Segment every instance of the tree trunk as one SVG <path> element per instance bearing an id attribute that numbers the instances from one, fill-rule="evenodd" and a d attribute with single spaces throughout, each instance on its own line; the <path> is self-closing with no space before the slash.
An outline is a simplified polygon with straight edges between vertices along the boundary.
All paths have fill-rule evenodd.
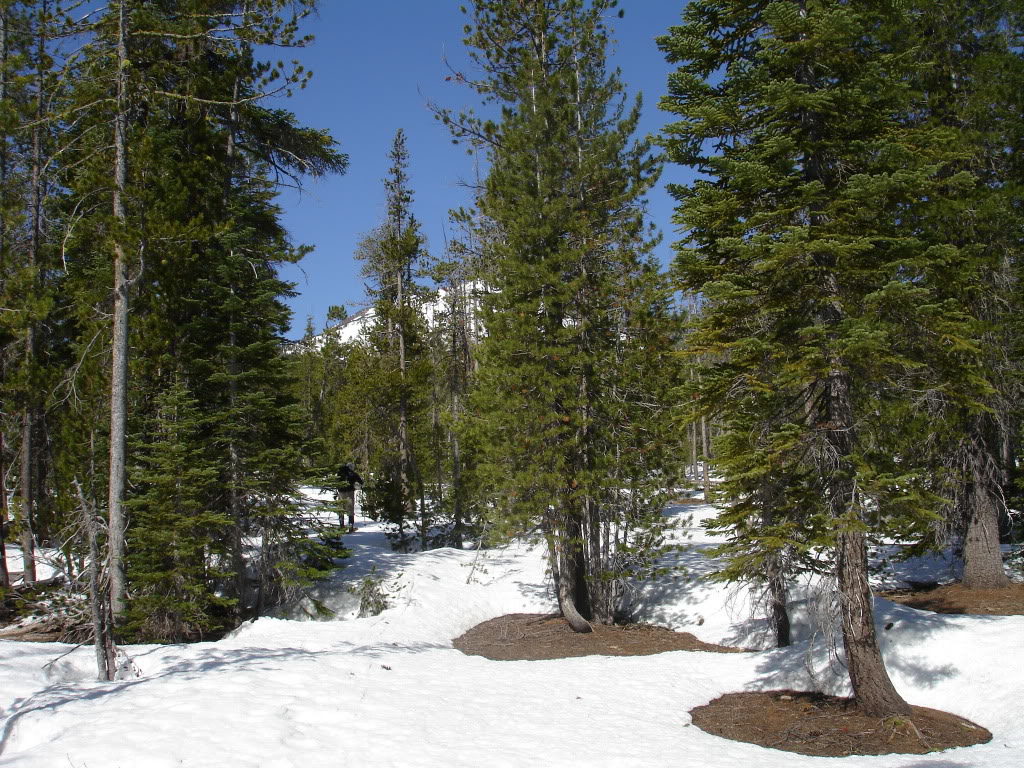
<path id="1" fill-rule="evenodd" d="M 996 473 L 990 470 L 993 466 L 989 456 L 985 455 L 982 445 L 975 442 L 972 447 L 970 488 L 967 497 L 968 508 L 963 553 L 963 586 L 972 589 L 1008 588 L 1010 583 L 1003 566 L 999 537 L 999 508 L 1001 501 Z"/>
<path id="2" fill-rule="evenodd" d="M 710 454 L 707 423 L 705 416 L 701 416 L 700 423 L 703 460 L 702 467 L 703 474 L 704 496 L 705 502 L 712 502 L 714 495 L 711 488 L 710 479 L 709 462 Z"/>
<path id="3" fill-rule="evenodd" d="M 452 513 L 453 517 L 452 546 L 458 549 L 463 549 L 464 532 L 465 528 L 463 517 L 461 463 L 460 445 L 456 430 L 449 430 L 449 436 L 452 454 Z"/>
<path id="4" fill-rule="evenodd" d="M 776 647 L 781 648 L 791 645 L 791 624 L 788 612 L 788 591 L 786 585 L 785 575 L 781 566 L 779 553 L 772 553 L 768 558 L 768 592 L 770 604 L 770 621 L 776 640 Z"/>
<path id="5" fill-rule="evenodd" d="M 4 431 L 0 428 L 0 588 L 10 588 L 10 577 L 6 560 L 6 537 L 8 520 L 6 474 L 6 443 Z"/>
<path id="6" fill-rule="evenodd" d="M 27 376 L 23 416 L 21 478 L 22 515 L 23 583 L 32 585 L 37 579 L 35 557 L 36 480 L 37 460 L 35 453 L 37 402 L 35 382 L 37 335 L 37 320 L 33 309 L 29 314 L 25 332 L 24 363 Z M 43 176 L 42 139 L 44 108 L 45 45 L 48 2 L 44 0 L 41 5 L 39 26 L 36 37 L 36 54 L 37 58 L 35 110 L 33 123 L 30 207 L 30 233 L 27 266 L 30 272 L 31 293 L 37 294 L 41 283 L 38 273 L 42 235 L 42 192 Z"/>
<path id="7" fill-rule="evenodd" d="M 404 268 L 400 267 L 397 271 L 397 306 L 400 317 L 395 329 L 399 358 L 400 391 L 399 396 L 399 473 L 401 497 L 404 517 L 410 521 L 416 520 L 415 500 L 412 487 L 412 461 L 408 422 L 408 406 L 406 388 L 406 355 L 405 332 L 406 328 Z M 421 520 L 421 530 L 424 525 Z"/>
<path id="8" fill-rule="evenodd" d="M 857 706 L 864 715 L 876 717 L 911 714 L 911 708 L 895 689 L 885 667 L 877 642 L 873 611 L 873 598 L 868 584 L 866 543 L 864 533 L 857 531 L 842 531 L 838 537 L 838 550 L 837 577 L 842 609 L 843 638 L 847 664 Z"/>
<path id="9" fill-rule="evenodd" d="M 75 478 L 74 483 L 78 495 L 82 518 L 83 533 L 87 539 L 89 552 L 89 597 L 98 675 L 99 680 L 113 681 L 116 675 L 116 653 L 113 642 L 109 619 L 109 605 L 101 588 L 100 569 L 101 558 L 96 523 L 92 506 L 87 500 L 79 482 Z"/>
<path id="10" fill-rule="evenodd" d="M 22 415 L 22 426 L 21 437 L 22 443 L 20 489 L 21 499 L 20 511 L 21 519 L 21 540 L 23 563 L 22 583 L 28 585 L 34 584 L 37 578 L 35 556 L 34 514 L 33 459 L 33 416 L 31 407 L 26 407 Z"/>
<path id="11" fill-rule="evenodd" d="M 788 593 L 785 570 L 782 553 L 775 548 L 766 555 L 765 562 L 768 602 L 768 616 L 776 641 L 776 646 L 780 648 L 789 646 L 791 642 L 791 624 L 788 612 Z M 773 511 L 775 502 L 775 494 L 769 486 L 762 490 L 765 496 L 762 509 L 762 525 L 766 528 L 771 526 L 774 521 Z"/>
<path id="12" fill-rule="evenodd" d="M 593 628 L 587 619 L 591 616 L 587 587 L 585 565 L 583 553 L 582 527 L 579 520 L 573 520 L 567 515 L 562 527 L 554 526 L 548 538 L 559 609 L 574 632 L 583 633 L 593 632 Z"/>
<path id="13" fill-rule="evenodd" d="M 127 216 L 124 200 L 127 182 L 127 140 L 126 136 L 127 108 L 126 80 L 129 63 L 127 49 L 126 11 L 124 0 L 120 0 L 118 7 L 117 73 L 116 80 L 117 88 L 114 127 L 115 160 L 114 165 L 113 213 L 116 224 L 122 230 L 116 233 L 114 248 L 113 325 L 110 394 L 110 432 L 108 518 L 108 537 L 111 611 L 115 622 L 124 613 L 126 585 L 124 558 L 126 526 L 123 505 L 126 469 L 125 465 L 126 443 L 129 283 L 123 237 Z"/>
<path id="14" fill-rule="evenodd" d="M 873 609 L 873 599 L 869 585 L 866 541 L 859 516 L 851 520 L 850 509 L 856 504 L 855 469 L 849 464 L 853 446 L 854 414 L 848 378 L 843 372 L 844 367 L 836 355 L 828 382 L 826 436 L 839 465 L 827 470 L 826 487 L 827 500 L 833 520 L 838 527 L 836 571 L 841 610 L 844 648 L 855 701 L 863 714 L 880 717 L 911 714 L 911 708 L 895 689 L 885 667 L 877 641 Z"/>
<path id="15" fill-rule="evenodd" d="M 695 421 L 690 424 L 691 469 L 694 487 L 698 486 L 700 474 L 698 460 L 698 445 L 697 422 Z"/>
<path id="16" fill-rule="evenodd" d="M 10 586 L 10 576 L 7 568 L 5 543 L 9 516 L 8 511 L 6 477 L 7 468 L 6 457 L 6 434 L 0 426 L 0 587 L 6 588 Z M 6 83 L 6 69 L 8 56 L 6 7 L 0 7 L 0 103 L 4 103 L 7 96 Z M 7 224 L 4 212 L 0 209 L 0 274 L 4 273 L 7 237 Z M 5 188 L 8 174 L 7 163 L 7 141 L 5 136 L 0 136 L 0 189 Z M 6 380 L 6 358 L 0 354 L 0 380 Z"/>

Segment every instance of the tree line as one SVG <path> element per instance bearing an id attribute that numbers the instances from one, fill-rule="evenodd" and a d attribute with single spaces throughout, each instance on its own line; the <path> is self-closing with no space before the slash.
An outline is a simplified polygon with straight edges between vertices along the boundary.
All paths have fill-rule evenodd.
<path id="1" fill-rule="evenodd" d="M 911 552 L 957 544 L 967 587 L 998 588 L 1007 584 L 1001 556 L 1020 456 L 1020 239 L 1021 16 L 1016 1 L 847 2 L 692 0 L 657 43 L 675 68 L 660 103 L 672 120 L 655 142 L 635 135 L 641 106 L 607 60 L 616 0 L 476 0 L 466 9 L 465 41 L 475 69 L 452 76 L 479 98 L 478 110 L 434 109 L 453 136 L 483 162 L 473 204 L 452 214 L 459 234 L 441 253 L 429 253 L 417 218 L 405 135 L 397 131 L 382 191 L 386 215 L 358 247 L 374 316 L 355 342 L 313 332 L 285 355 L 281 337 L 288 317 L 275 264 L 302 256 L 277 223 L 272 177 L 342 171 L 346 162 L 329 137 L 259 103 L 268 90 L 302 85 L 305 72 L 256 61 L 257 46 L 299 43 L 295 3 L 116 3 L 71 25 L 49 4 L 5 1 L 3 7 L 2 223 L 4 411 L 1 476 L 16 484 L 2 494 L 29 561 L 33 540 L 50 539 L 98 509 L 107 521 L 112 621 L 144 638 L 191 638 L 257 613 L 324 560 L 305 536 L 293 502 L 299 477 L 329 486 L 340 463 L 354 461 L 366 481 L 366 510 L 388 522 L 396 547 L 461 546 L 526 535 L 545 541 L 559 609 L 577 632 L 624 615 L 631 581 L 659 572 L 664 560 L 664 503 L 693 484 L 728 501 L 710 527 L 723 532 L 721 579 L 750 581 L 763 589 L 779 645 L 789 643 L 788 588 L 802 573 L 831 577 L 855 697 L 872 714 L 909 711 L 887 677 L 874 632 L 866 548 L 885 538 L 909 543 Z M 696 181 L 675 186 L 676 259 L 666 272 L 652 256 L 656 238 L 643 203 L 666 161 L 695 170 Z M 82 544 L 67 537 L 67 561 L 84 563 Z"/>
<path id="2" fill-rule="evenodd" d="M 545 539 L 561 612 L 578 632 L 618 617 L 629 580 L 658 570 L 665 496 L 689 483 L 729 501 L 709 526 L 723 534 L 721 579 L 749 581 L 761 587 L 778 645 L 790 643 L 788 587 L 803 573 L 831 578 L 847 664 L 860 707 L 883 715 L 910 711 L 888 679 L 874 632 L 866 548 L 885 539 L 905 542 L 908 554 L 954 545 L 968 588 L 1007 586 L 999 542 L 1008 536 L 1020 453 L 1020 162 L 1016 154 L 1021 124 L 1020 7 L 1016 2 L 733 2 L 693 0 L 657 44 L 676 68 L 659 103 L 672 120 L 654 145 L 635 137 L 638 108 L 605 57 L 617 4 L 609 0 L 545 0 L 516 4 L 478 0 L 466 10 L 465 41 L 477 70 L 452 76 L 477 93 L 489 117 L 438 108 L 437 115 L 486 164 L 473 207 L 453 215 L 462 232 L 441 257 L 427 258 L 412 214 L 396 212 L 411 200 L 401 133 L 386 188 L 389 216 L 361 247 L 377 320 L 364 340 L 303 351 L 301 397 L 320 421 L 316 450 L 326 464 L 356 458 L 374 473 L 366 489 L 370 509 L 393 523 L 397 540 L 461 546 L 467 534 L 487 539 L 529 534 Z M 653 262 L 642 197 L 656 183 L 661 161 L 688 166 L 697 180 L 671 187 L 681 239 L 667 274 Z M 423 285 L 445 285 L 443 308 L 430 326 L 416 311 L 418 273 Z"/>
<path id="3" fill-rule="evenodd" d="M 267 106 L 266 97 L 303 86 L 308 76 L 301 66 L 260 60 L 267 50 L 303 45 L 298 25 L 314 3 L 271 0 L 93 3 L 5 0 L 0 3 L 0 255 L 2 402 L 0 516 L 8 535 L 21 541 L 24 585 L 36 581 L 34 550 L 40 543 L 61 551 L 65 571 L 85 578 L 88 530 L 98 536 L 106 565 L 97 621 L 126 638 L 172 640 L 196 638 L 223 630 L 270 604 L 312 563 L 294 505 L 301 415 L 287 393 L 288 375 L 279 342 L 289 323 L 289 286 L 277 276 L 278 265 L 302 257 L 281 226 L 275 197 L 278 180 L 343 171 L 347 160 L 328 133 L 300 126 L 290 112 Z"/>

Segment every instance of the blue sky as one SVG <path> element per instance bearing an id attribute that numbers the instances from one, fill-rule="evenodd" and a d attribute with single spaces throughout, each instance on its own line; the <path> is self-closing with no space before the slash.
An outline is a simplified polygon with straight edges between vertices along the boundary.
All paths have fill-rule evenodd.
<path id="1" fill-rule="evenodd" d="M 431 114 L 428 101 L 457 110 L 478 105 L 478 97 L 465 86 L 445 79 L 451 72 L 446 62 L 473 77 L 462 40 L 463 17 L 459 0 L 322 0 L 318 16 L 308 20 L 305 28 L 317 38 L 310 47 L 293 53 L 314 74 L 310 85 L 280 105 L 294 112 L 303 125 L 328 129 L 351 159 L 347 174 L 306 182 L 303 191 L 285 190 L 279 199 L 293 243 L 313 246 L 315 250 L 297 266 L 286 265 L 281 276 L 295 283 L 299 295 L 289 301 L 294 313 L 291 337 L 300 336 L 309 316 L 319 331 L 331 304 L 345 305 L 351 314 L 366 305 L 365 290 L 354 253 L 360 238 L 382 221 L 384 194 L 382 181 L 388 166 L 386 155 L 398 127 L 407 133 L 415 214 L 421 222 L 432 254 L 442 251 L 449 231 L 448 210 L 468 203 L 468 194 L 461 182 L 474 176 L 473 161 Z M 656 108 L 670 70 L 653 39 L 680 21 L 684 0 L 619 0 L 626 17 L 612 20 L 614 43 L 610 64 L 620 67 L 630 94 L 643 91 L 644 109 L 640 133 L 657 133 L 669 118 Z M 683 170 L 669 167 L 649 198 L 651 218 L 666 235 L 657 252 L 664 263 L 670 258 L 672 201 L 664 190 L 666 181 L 683 179 Z"/>

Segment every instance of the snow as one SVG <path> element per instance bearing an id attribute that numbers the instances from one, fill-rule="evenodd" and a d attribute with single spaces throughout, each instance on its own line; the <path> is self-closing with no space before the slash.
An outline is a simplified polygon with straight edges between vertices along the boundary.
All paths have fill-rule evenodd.
<path id="1" fill-rule="evenodd" d="M 346 538 L 355 553 L 349 565 L 318 588 L 315 596 L 337 612 L 333 621 L 306 621 L 301 606 L 245 625 L 218 643 L 126 647 L 140 673 L 135 679 L 97 683 L 92 648 L 81 648 L 54 662 L 72 647 L 0 641 L 0 767 L 66 766 L 70 768 L 205 766 L 285 767 L 390 766 L 755 766 L 782 768 L 830 764 L 832 759 L 800 756 L 718 738 L 690 725 L 689 710 L 726 692 L 782 687 L 844 689 L 846 684 L 812 625 L 815 585 L 807 584 L 798 598 L 797 644 L 789 649 L 733 654 L 676 652 L 644 657 L 590 657 L 528 662 L 500 662 L 462 655 L 450 641 L 480 621 L 511 612 L 549 612 L 554 606 L 542 551 L 523 542 L 492 551 L 444 549 L 412 554 L 390 553 L 380 526 L 360 518 L 358 532 Z M 1024 695 L 1024 617 L 946 616 L 915 610 L 880 599 L 876 602 L 881 643 L 896 686 L 911 703 L 947 710 L 976 721 L 995 734 L 991 743 L 941 754 L 845 758 L 842 765 L 887 768 L 1017 768 L 1024 750 L 1020 703 Z M 668 509 L 667 514 L 696 517 L 680 531 L 690 545 L 677 556 L 688 573 L 646 587 L 634 596 L 639 617 L 689 631 L 708 642 L 763 644 L 763 621 L 750 617 L 751 596 L 744 590 L 706 583 L 698 577 L 711 567 L 700 551 L 710 544 L 698 521 L 713 511 L 708 505 Z M 357 619 L 357 601 L 348 590 L 373 568 L 383 579 L 392 606 L 377 617 Z"/>
<path id="2" fill-rule="evenodd" d="M 337 324 L 314 336 L 311 342 L 312 350 L 321 351 L 330 340 L 340 344 L 347 344 L 366 339 L 367 335 L 376 322 L 376 309 L 371 306 L 359 311 Z M 435 329 L 443 319 L 450 314 L 449 297 L 450 289 L 441 287 L 431 296 L 425 299 L 415 299 L 428 328 Z M 472 333 L 481 337 L 485 332 L 480 316 L 481 308 L 481 297 L 489 290 L 479 280 L 463 284 L 459 289 L 465 293 L 465 300 L 472 323 Z"/>
<path id="3" fill-rule="evenodd" d="M 59 563 L 59 554 L 56 550 L 48 549 L 36 550 L 36 580 L 48 580 L 64 570 Z M 9 573 L 15 583 L 19 582 L 23 569 L 23 556 L 21 548 L 17 545 L 10 543 L 5 543 L 6 562 Z"/>

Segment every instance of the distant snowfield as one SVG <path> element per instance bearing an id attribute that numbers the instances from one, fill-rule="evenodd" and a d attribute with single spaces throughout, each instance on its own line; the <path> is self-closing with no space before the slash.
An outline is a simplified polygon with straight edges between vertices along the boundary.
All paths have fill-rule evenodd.
<path id="1" fill-rule="evenodd" d="M 72 647 L 0 641 L 0 766 L 72 768 L 427 766 L 671 766 L 792 768 L 835 765 L 835 758 L 806 757 L 716 738 L 690 725 L 689 710 L 726 692 L 787 687 L 844 691 L 844 682 L 808 624 L 798 624 L 795 648 L 737 654 L 675 652 L 643 657 L 591 657 L 529 662 L 500 662 L 462 655 L 450 641 L 479 622 L 510 612 L 550 612 L 554 607 L 542 552 L 523 544 L 481 553 L 448 549 L 405 555 L 391 553 L 378 525 L 361 520 L 358 532 L 346 538 L 355 553 L 350 565 L 318 589 L 316 597 L 338 613 L 333 621 L 262 618 L 219 642 L 179 646 L 133 646 L 126 648 L 140 672 L 138 679 L 97 683 L 92 649 L 86 646 L 47 666 Z M 942 709 L 974 720 L 995 734 L 991 743 L 927 756 L 843 757 L 841 765 L 886 768 L 1019 768 L 1024 752 L 1024 617 L 957 617 L 918 611 L 880 599 L 876 601 L 880 638 L 894 684 L 911 703 Z M 709 541 L 694 521 L 688 531 L 691 548 L 679 554 L 692 577 L 667 578 L 635 595 L 640 618 L 692 632 L 704 641 L 761 647 L 764 623 L 750 618 L 748 594 L 698 581 L 709 565 L 699 552 Z M 375 618 L 355 619 L 357 601 L 347 589 L 373 567 L 386 579 L 393 606 Z M 930 562 L 892 566 L 909 575 L 938 567 Z M 710 506 L 671 508 L 669 514 L 707 516 Z"/>

